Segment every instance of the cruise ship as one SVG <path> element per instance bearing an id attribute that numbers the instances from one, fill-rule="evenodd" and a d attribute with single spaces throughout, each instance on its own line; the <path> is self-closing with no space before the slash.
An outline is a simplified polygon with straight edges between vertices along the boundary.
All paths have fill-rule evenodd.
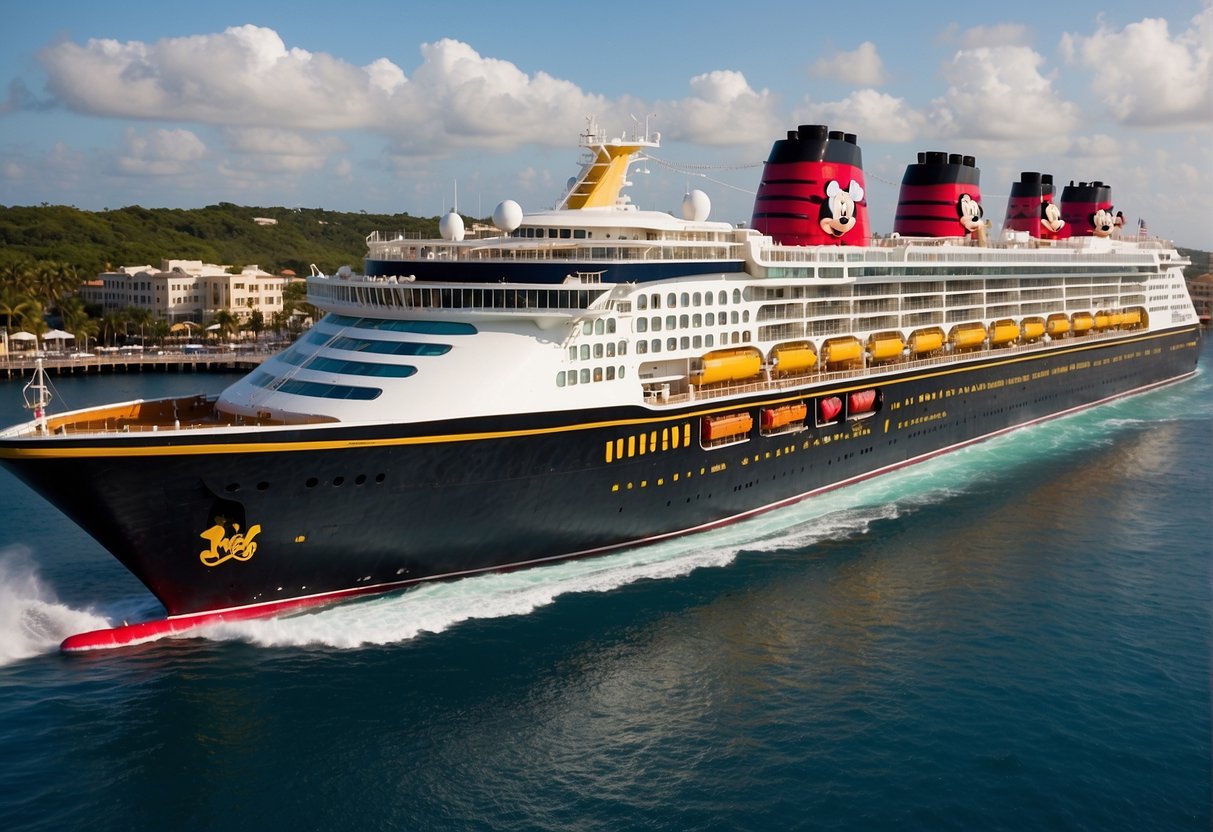
<path id="1" fill-rule="evenodd" d="M 975 158 L 937 151 L 920 153 L 902 179 L 893 232 L 877 235 L 871 228 L 860 146 L 854 135 L 805 124 L 775 142 L 763 170 L 749 224 L 712 222 L 707 195 L 689 192 L 678 215 L 638 209 L 624 195 L 629 166 L 658 146 L 658 136 L 606 137 L 592 123 L 582 138 L 584 162 L 555 209 L 527 214 L 509 200 L 493 211 L 493 230 L 468 233 L 458 213 L 445 216 L 437 240 L 372 233 L 363 273 L 311 274 L 308 299 L 326 313 L 300 340 L 217 395 L 130 402 L 55 414 L 35 379 L 32 419 L 0 432 L 0 462 L 91 534 L 159 598 L 167 617 L 69 637 L 63 650 L 99 649 L 156 638 L 216 621 L 273 615 L 426 581 L 593 555 L 720 526 L 1028 425 L 1191 377 L 1196 367 L 1200 329 L 1182 274 L 1185 259 L 1167 242 L 1123 234 L 1106 183 L 1078 181 L 1056 190 L 1051 175 L 1028 171 L 1012 184 L 1003 227 L 996 236 L 985 218 Z"/>

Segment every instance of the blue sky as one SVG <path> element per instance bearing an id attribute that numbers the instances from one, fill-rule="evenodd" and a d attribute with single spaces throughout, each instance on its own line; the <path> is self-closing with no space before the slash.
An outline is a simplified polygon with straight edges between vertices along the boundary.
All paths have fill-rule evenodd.
<path id="1" fill-rule="evenodd" d="M 610 134 L 631 130 L 635 116 L 662 133 L 662 147 L 633 179 L 632 200 L 643 207 L 676 212 L 688 187 L 710 195 L 715 219 L 746 222 L 770 143 L 799 124 L 821 123 L 859 135 L 874 231 L 890 231 L 902 172 L 922 149 L 976 155 L 987 216 L 1000 227 L 1009 185 L 1024 169 L 1052 173 L 1058 182 L 1100 180 L 1111 184 L 1114 207 L 1181 245 L 1213 250 L 1213 0 L 982 3 L 806 2 L 523 3 L 297 2 L 89 2 L 7 4 L 0 17 L 0 205 L 67 204 L 82 208 L 195 207 L 221 202 L 436 215 L 458 200 L 461 212 L 483 216 L 508 197 L 530 210 L 550 207 L 578 165 L 577 137 L 591 115 Z"/>

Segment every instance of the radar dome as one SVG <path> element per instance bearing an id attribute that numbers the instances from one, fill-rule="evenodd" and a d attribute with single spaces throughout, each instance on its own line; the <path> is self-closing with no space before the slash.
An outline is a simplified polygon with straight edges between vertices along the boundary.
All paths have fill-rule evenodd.
<path id="1" fill-rule="evenodd" d="M 508 234 L 514 230 L 520 225 L 523 218 L 523 212 L 521 206 L 513 200 L 505 200 L 497 205 L 492 214 L 493 223 L 499 229 Z"/>
<path id="2" fill-rule="evenodd" d="M 464 239 L 465 231 L 464 223 L 462 217 L 453 210 L 440 219 L 439 228 L 442 239 L 450 241 L 460 241 Z"/>
<path id="3" fill-rule="evenodd" d="M 685 195 L 682 205 L 682 212 L 683 218 L 689 221 L 701 222 L 707 219 L 711 209 L 711 201 L 707 194 L 701 190 L 695 189 Z"/>

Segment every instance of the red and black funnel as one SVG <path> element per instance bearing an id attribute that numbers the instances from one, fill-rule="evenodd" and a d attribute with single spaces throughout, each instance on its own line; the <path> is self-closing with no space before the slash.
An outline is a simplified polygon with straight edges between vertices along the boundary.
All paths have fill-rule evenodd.
<path id="1" fill-rule="evenodd" d="M 979 184 L 980 173 L 972 156 L 933 151 L 919 153 L 917 163 L 908 165 L 901 184 L 898 206 L 894 223 L 894 231 L 901 236 L 920 237 L 957 237 L 976 232 L 984 223 Z"/>
<path id="2" fill-rule="evenodd" d="M 1061 239 L 1069 236 L 1068 224 L 1062 219 L 1060 205 L 1053 203 L 1053 175 L 1029 171 L 1024 171 L 1018 182 L 1012 183 L 1003 227 L 1004 231 L 1026 232 L 1033 237 L 1045 239 Z"/>
<path id="3" fill-rule="evenodd" d="M 775 142 L 766 163 L 754 206 L 751 226 L 781 245 L 865 245 L 870 235 L 861 153 L 854 134 L 831 131 L 824 125 L 804 125 Z"/>
<path id="4" fill-rule="evenodd" d="M 1061 201 L 1061 215 L 1070 230 L 1070 236 L 1110 236 L 1116 228 L 1116 219 L 1113 213 L 1110 186 L 1098 181 L 1074 183 L 1073 181 L 1062 190 Z"/>

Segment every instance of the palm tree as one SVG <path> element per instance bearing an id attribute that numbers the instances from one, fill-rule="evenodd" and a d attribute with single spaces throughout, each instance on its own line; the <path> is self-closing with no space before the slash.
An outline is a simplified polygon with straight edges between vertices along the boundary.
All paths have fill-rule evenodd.
<path id="1" fill-rule="evenodd" d="M 151 310 L 144 307 L 132 306 L 128 306 L 123 311 L 126 318 L 132 326 L 138 326 L 140 333 L 140 344 L 144 342 L 147 329 L 153 325 L 156 319 L 154 314 Z"/>
<path id="2" fill-rule="evenodd" d="M 119 334 L 126 336 L 129 326 L 129 321 L 123 310 L 105 312 L 101 322 L 103 339 L 107 345 L 112 345 Z"/>
<path id="3" fill-rule="evenodd" d="M 11 331 L 15 321 L 21 321 L 29 309 L 30 301 L 11 287 L 5 286 L 0 292 L 0 315 L 4 320 L 4 326 L 7 331 Z"/>
<path id="4" fill-rule="evenodd" d="M 220 309 L 214 315 L 211 323 L 219 325 L 219 333 L 225 340 L 229 339 L 231 335 L 238 328 L 239 323 L 236 317 L 228 310 L 224 309 Z"/>

